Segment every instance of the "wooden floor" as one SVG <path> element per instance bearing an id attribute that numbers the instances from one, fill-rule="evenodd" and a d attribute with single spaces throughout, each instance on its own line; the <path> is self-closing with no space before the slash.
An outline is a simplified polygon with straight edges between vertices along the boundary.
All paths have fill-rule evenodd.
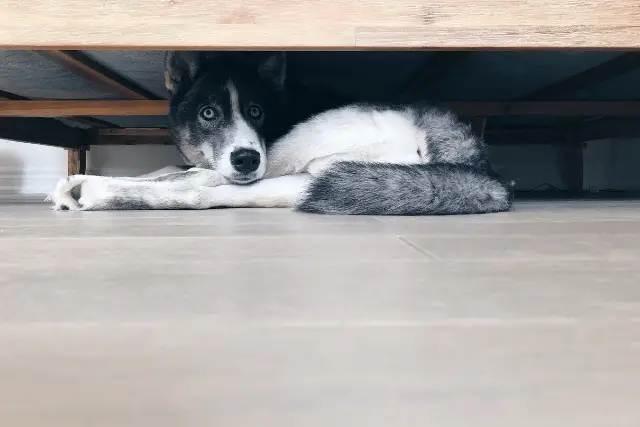
<path id="1" fill-rule="evenodd" d="M 276 210 L 230 210 L 190 212 L 53 213 L 41 204 L 0 206 L 0 425 L 16 427 L 252 427 L 257 426 L 330 427 L 467 427 L 638 427 L 640 423 L 640 202 L 520 202 L 513 213 L 480 216 L 425 218 L 321 217 Z"/>

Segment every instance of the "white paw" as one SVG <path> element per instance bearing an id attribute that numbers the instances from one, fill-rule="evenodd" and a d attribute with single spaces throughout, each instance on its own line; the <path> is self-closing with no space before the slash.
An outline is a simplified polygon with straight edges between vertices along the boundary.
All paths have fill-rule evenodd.
<path id="1" fill-rule="evenodd" d="M 52 210 L 67 210 L 78 211 L 99 209 L 110 196 L 108 188 L 108 178 L 88 175 L 74 175 L 60 180 L 54 189 L 45 200 L 53 204 Z"/>

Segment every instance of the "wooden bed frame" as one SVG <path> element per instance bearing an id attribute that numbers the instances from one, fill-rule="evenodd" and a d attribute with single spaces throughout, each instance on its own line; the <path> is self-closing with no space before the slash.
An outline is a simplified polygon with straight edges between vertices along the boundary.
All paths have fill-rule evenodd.
<path id="1" fill-rule="evenodd" d="M 498 48 L 575 49 L 635 49 L 640 44 L 640 10 L 637 0 L 475 0 L 260 0 L 222 0 L 214 2 L 201 0 L 4 0 L 0 22 L 0 45 L 5 48 L 82 49 L 130 48 L 135 49 L 196 49 L 205 48 L 244 49 L 264 48 L 271 49 L 355 49 L 493 49 Z"/>
<path id="2" fill-rule="evenodd" d="M 214 2 L 196 0 L 4 0 L 0 17 L 0 49 L 32 50 L 101 88 L 119 96 L 124 100 L 32 100 L 7 92 L 0 92 L 0 137 L 69 148 L 69 173 L 84 172 L 86 150 L 94 144 L 126 144 L 167 143 L 166 129 L 119 128 L 92 116 L 165 115 L 167 102 L 76 50 L 125 49 L 151 50 L 180 49 L 359 50 L 422 49 L 439 51 L 407 87 L 422 92 L 474 51 L 502 49 L 575 50 L 620 50 L 621 56 L 539 89 L 520 99 L 501 102 L 458 102 L 450 105 L 459 114 L 472 120 L 477 133 L 485 133 L 485 117 L 515 115 L 601 117 L 596 123 L 585 122 L 562 130 L 562 137 L 575 145 L 588 138 L 638 135 L 640 102 L 582 102 L 562 100 L 563 94 L 601 82 L 640 67 L 640 3 L 636 0 L 478 0 L 261 0 L 223 0 Z M 509 138 L 509 132 L 493 132 L 491 142 L 496 143 Z M 54 119 L 62 117 L 82 125 L 81 129 Z"/>

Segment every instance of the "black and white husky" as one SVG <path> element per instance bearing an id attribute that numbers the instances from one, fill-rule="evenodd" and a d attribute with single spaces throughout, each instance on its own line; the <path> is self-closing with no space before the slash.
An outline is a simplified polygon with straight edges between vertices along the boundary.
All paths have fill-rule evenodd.
<path id="1" fill-rule="evenodd" d="M 223 207 L 291 207 L 298 211 L 331 214 L 408 215 L 466 214 L 508 211 L 511 205 L 511 191 L 494 174 L 488 162 L 486 144 L 450 112 L 423 105 L 386 106 L 350 105 L 325 111 L 295 123 L 296 112 L 285 87 L 285 54 L 274 54 L 252 66 L 239 54 L 208 55 L 191 52 L 167 53 L 165 79 L 171 96 L 169 117 L 171 137 L 191 168 L 149 177 L 130 178 L 77 175 L 61 180 L 49 198 L 56 209 L 86 210 L 139 209 L 203 209 Z"/>

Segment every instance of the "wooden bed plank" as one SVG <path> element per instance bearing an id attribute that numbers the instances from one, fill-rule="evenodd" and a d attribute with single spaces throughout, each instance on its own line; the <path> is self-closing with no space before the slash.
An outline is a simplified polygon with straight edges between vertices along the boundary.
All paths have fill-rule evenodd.
<path id="1" fill-rule="evenodd" d="M 72 117 L 67 117 L 67 120 L 75 122 L 84 126 L 102 128 L 110 128 L 117 127 L 117 125 L 98 119 L 91 117 Z M 19 95 L 0 90 L 0 101 L 11 100 L 28 100 L 30 99 Z"/>
<path id="2" fill-rule="evenodd" d="M 569 117 L 592 116 L 640 116 L 640 101 L 557 101 L 493 102 L 450 102 L 444 104 L 462 117 L 515 116 L 558 116 Z M 166 115 L 168 111 L 168 102 L 161 100 L 20 100 L 16 101 L 0 101 L 0 117 L 58 117 L 81 116 L 155 116 Z"/>
<path id="3" fill-rule="evenodd" d="M 11 117 L 57 117 L 80 116 L 155 116 L 166 115 L 168 111 L 168 103 L 164 100 L 26 100 L 24 101 L 0 101 L 0 116 Z"/>
<path id="4" fill-rule="evenodd" d="M 415 49 L 428 48 L 453 49 L 572 49 L 589 50 L 594 49 L 631 50 L 640 48 L 640 25 L 603 26 L 574 24 L 566 27 L 559 26 L 536 26 L 468 27 L 441 27 L 428 28 L 418 27 L 372 26 L 357 28 L 356 33 L 356 47 L 361 48 Z"/>
<path id="5" fill-rule="evenodd" d="M 636 0 L 525 0 L 521 1 L 505 0 L 480 1 L 456 0 L 222 0 L 213 4 L 205 0 L 177 1 L 173 0 L 32 0 L 5 0 L 0 18 L 0 48 L 78 49 L 94 48 L 173 49 L 216 48 L 441 48 L 445 49 L 484 48 L 603 48 L 634 49 L 640 47 L 640 9 Z"/>
<path id="6" fill-rule="evenodd" d="M 127 99 L 158 99 L 157 97 L 145 89 L 121 76 L 115 72 L 80 52 L 55 50 L 38 51 L 41 56 L 65 68 L 104 90 L 117 94 Z"/>

